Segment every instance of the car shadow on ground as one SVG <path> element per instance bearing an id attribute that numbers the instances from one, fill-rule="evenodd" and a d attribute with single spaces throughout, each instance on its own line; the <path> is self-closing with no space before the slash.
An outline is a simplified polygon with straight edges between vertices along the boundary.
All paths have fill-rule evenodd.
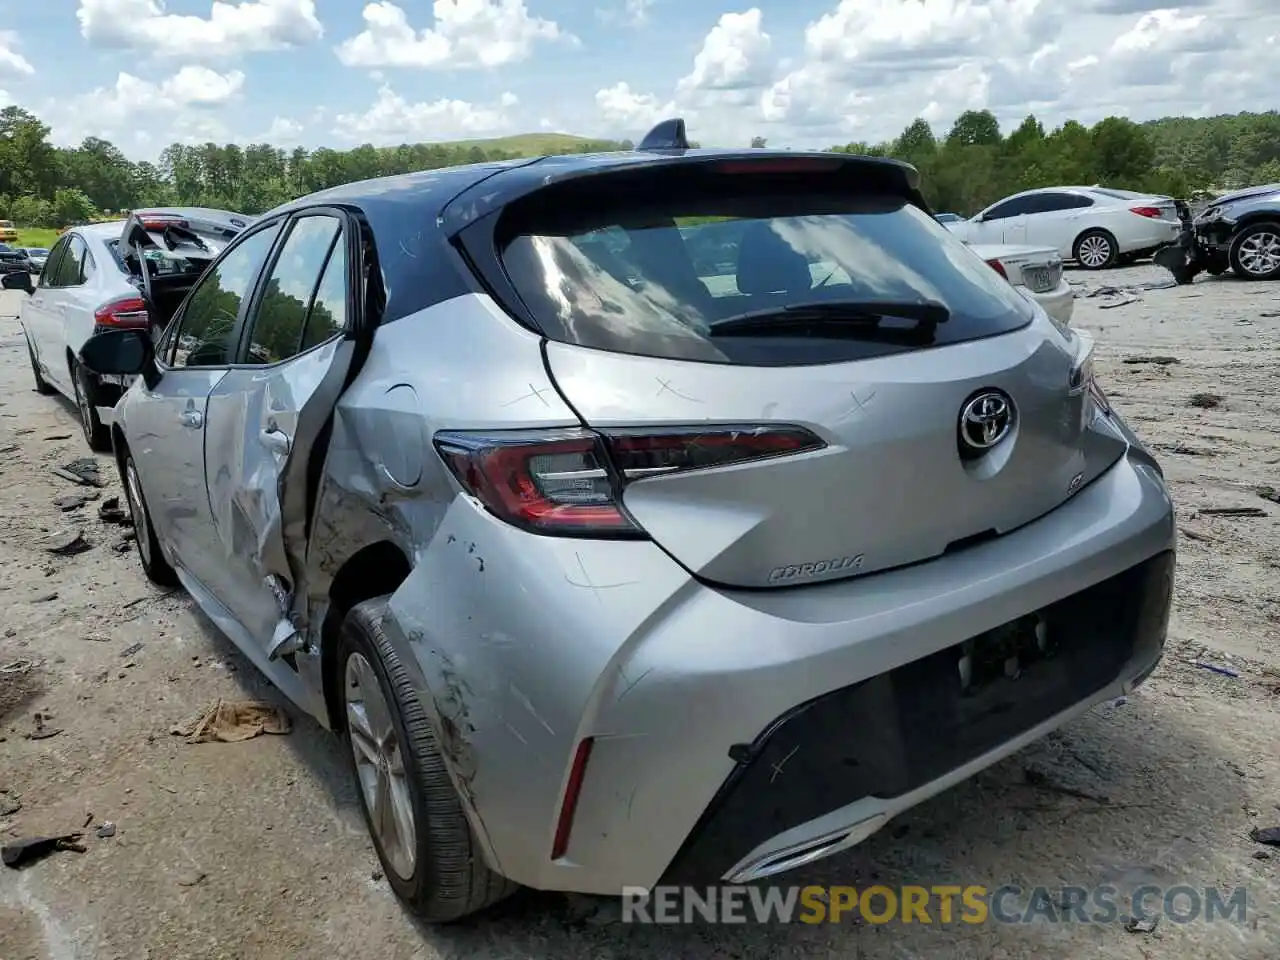
<path id="1" fill-rule="evenodd" d="M 1223 764 L 1193 717 L 1140 690 L 1129 698 L 1101 705 L 1050 736 L 902 816 L 855 849 L 774 879 L 780 886 L 982 886 L 990 890 L 1011 883 L 1023 888 L 1112 885 L 1121 890 L 1120 914 L 1129 906 L 1122 895 L 1143 884 L 1202 886 L 1216 882 L 1205 839 L 1189 831 L 1211 829 L 1214 811 L 1239 811 L 1245 794 L 1240 780 L 1224 775 Z M 840 924 L 766 923 L 647 925 L 621 922 L 620 900 L 522 891 L 492 909 L 450 926 L 428 926 L 401 909 L 426 946 L 443 956 L 715 958 L 836 954 L 903 956 L 945 948 L 951 956 L 989 957 L 994 942 L 1023 942 L 1045 927 L 941 924 L 935 911 L 929 924 L 872 924 L 848 914 Z M 351 828 L 365 829 L 343 741 L 308 718 L 298 719 L 289 746 L 324 787 L 336 816 Z M 277 700 L 300 714 L 207 619 L 197 613 L 205 630 L 232 663 L 246 696 Z M 1045 939 L 1043 955 L 1070 957 L 1074 947 L 1059 955 Z"/>

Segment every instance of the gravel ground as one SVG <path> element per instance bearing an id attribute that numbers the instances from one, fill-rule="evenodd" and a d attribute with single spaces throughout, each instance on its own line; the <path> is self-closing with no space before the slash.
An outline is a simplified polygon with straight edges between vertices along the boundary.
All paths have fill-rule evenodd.
<path id="1" fill-rule="evenodd" d="M 87 828 L 85 853 L 59 853 L 21 872 L 0 868 L 0 960 L 376 957 L 399 958 L 888 958 L 945 955 L 958 958 L 1275 958 L 1280 952 L 1280 858 L 1248 839 L 1251 827 L 1280 825 L 1280 656 L 1274 641 L 1280 609 L 1280 509 L 1256 488 L 1279 486 L 1280 286 L 1204 278 L 1189 288 L 1145 290 L 1138 301 L 1106 310 L 1107 297 L 1080 297 L 1076 324 L 1098 335 L 1103 380 L 1114 402 L 1163 457 L 1182 526 L 1176 611 L 1167 658 L 1148 684 L 1125 701 L 1103 706 L 1044 741 L 919 808 L 851 853 L 808 868 L 795 883 L 1114 885 L 1126 891 L 1140 884 L 1248 887 L 1248 922 L 1162 923 L 1152 932 L 1128 932 L 1122 924 L 749 926 L 640 928 L 612 923 L 598 905 L 547 895 L 520 895 L 478 923 L 426 930 L 407 918 L 376 869 L 339 742 L 302 717 L 289 735 L 230 745 L 186 745 L 169 728 L 219 696 L 273 698 L 271 689 L 182 595 L 160 596 L 146 582 L 120 527 L 100 523 L 95 502 L 64 514 L 53 500 L 80 491 L 50 469 L 87 454 L 69 403 L 35 394 L 18 323 L 0 318 L 0 568 L 8 574 L 0 583 L 0 840 Z M 1151 266 L 1073 276 L 1082 294 L 1103 284 L 1133 286 L 1163 275 Z M 66 558 L 45 551 L 48 535 L 69 528 L 81 531 L 92 548 Z M 1223 505 L 1261 508 L 1260 516 L 1230 517 L 1202 512 Z M 107 497 L 120 492 L 108 457 L 101 457 Z M 38 712 L 57 736 L 29 740 Z M 18 295 L 4 294 L 0 315 L 14 314 Z M 1126 362 L 1146 356 L 1176 357 L 1177 363 Z M 103 820 L 116 825 L 110 839 L 94 833 Z M 1196 661 L 1224 667 L 1235 677 L 1202 668 Z"/>

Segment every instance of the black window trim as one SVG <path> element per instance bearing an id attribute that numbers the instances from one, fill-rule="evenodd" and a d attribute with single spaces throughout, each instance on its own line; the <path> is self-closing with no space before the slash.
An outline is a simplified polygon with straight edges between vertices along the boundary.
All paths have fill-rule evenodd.
<path id="1" fill-rule="evenodd" d="M 1030 194 L 1026 194 L 1006 198 L 989 207 L 983 216 L 983 221 L 986 222 L 994 220 L 1009 219 L 1015 216 L 1025 215 L 1028 211 L 1022 210 L 997 217 L 991 215 L 1002 207 L 1016 205 L 1014 204 L 1024 203 L 1031 199 L 1034 195 Z"/>
<path id="2" fill-rule="evenodd" d="M 327 344 L 339 337 L 352 338 L 361 327 L 356 278 L 360 277 L 361 225 L 350 210 L 341 207 L 313 206 L 291 211 L 287 216 L 287 221 L 270 253 L 266 264 L 258 276 L 248 309 L 243 311 L 239 322 L 238 341 L 234 356 L 236 361 L 228 365 L 229 369 L 241 369 L 268 370 L 290 362 Z M 340 227 L 339 238 L 345 243 L 347 255 L 345 275 L 347 314 L 343 330 L 303 351 L 270 364 L 248 362 L 247 357 L 251 339 L 250 316 L 255 318 L 270 277 L 289 237 L 299 220 L 315 216 L 325 216 L 338 220 Z M 312 304 L 315 295 L 336 245 L 332 243 L 312 289 Z M 305 321 L 299 338 L 307 330 Z M 311 317 L 309 308 L 306 321 Z"/>
<path id="3" fill-rule="evenodd" d="M 83 251 L 83 256 L 79 261 L 78 281 L 74 283 L 53 283 L 46 288 L 64 290 L 82 286 L 86 281 L 84 274 L 84 264 L 86 259 L 91 258 L 88 242 L 82 234 L 74 231 L 68 231 L 59 241 L 65 240 L 63 247 L 63 254 L 59 257 L 56 268 L 48 274 L 56 279 L 67 258 L 70 249 L 74 242 L 78 241 Z M 94 264 L 96 269 L 96 260 Z"/>
<path id="4" fill-rule="evenodd" d="M 264 231 L 282 227 L 287 217 L 280 216 L 269 219 L 256 221 L 248 228 L 235 237 L 205 269 L 187 293 L 171 318 L 155 352 L 155 361 L 158 371 L 163 374 L 191 371 L 226 370 L 234 365 L 230 363 L 192 367 L 175 367 L 167 360 L 176 344 L 191 297 L 228 256 L 250 238 Z M 257 273 L 252 279 L 247 294 L 241 301 L 231 339 L 232 344 L 238 344 L 243 332 L 247 306 L 252 301 L 261 282 L 264 267 L 260 267 Z M 285 232 L 280 228 L 267 253 L 264 264 L 274 262 L 276 251 Z"/>

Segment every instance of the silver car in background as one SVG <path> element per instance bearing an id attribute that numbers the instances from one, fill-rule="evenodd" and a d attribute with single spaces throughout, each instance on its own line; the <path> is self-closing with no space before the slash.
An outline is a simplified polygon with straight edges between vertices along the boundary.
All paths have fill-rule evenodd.
<path id="1" fill-rule="evenodd" d="M 140 376 L 115 409 L 113 442 L 149 577 L 184 586 L 216 624 L 299 706 L 345 736 L 371 834 L 394 891 L 427 920 L 456 920 L 522 886 L 608 895 L 665 882 L 752 881 L 851 847 L 904 811 L 1144 680 L 1161 657 L 1171 598 L 1176 528 L 1160 468 L 1097 387 L 1087 339 L 1054 324 L 928 214 L 911 166 L 839 153 L 689 150 L 682 121 L 667 121 L 631 152 L 515 160 L 424 172 L 332 188 L 267 213 L 228 245 L 188 296 L 156 348 L 143 331 L 103 332 L 83 347 L 82 362 L 103 373 Z"/>

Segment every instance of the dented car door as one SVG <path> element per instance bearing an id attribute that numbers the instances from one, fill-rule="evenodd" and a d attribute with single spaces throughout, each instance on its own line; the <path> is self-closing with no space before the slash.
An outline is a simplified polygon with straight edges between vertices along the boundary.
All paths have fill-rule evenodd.
<path id="1" fill-rule="evenodd" d="M 223 560 L 216 590 L 237 619 L 272 659 L 290 651 L 302 625 L 301 605 L 293 606 L 305 555 L 308 502 L 308 465 L 313 457 L 324 457 L 321 435 L 350 372 L 353 348 L 348 320 L 352 313 L 350 266 L 356 259 L 351 237 L 358 236 L 340 210 L 308 210 L 294 217 L 249 311 L 239 349 L 239 362 L 214 389 L 209 400 L 206 475 L 214 524 Z"/>

